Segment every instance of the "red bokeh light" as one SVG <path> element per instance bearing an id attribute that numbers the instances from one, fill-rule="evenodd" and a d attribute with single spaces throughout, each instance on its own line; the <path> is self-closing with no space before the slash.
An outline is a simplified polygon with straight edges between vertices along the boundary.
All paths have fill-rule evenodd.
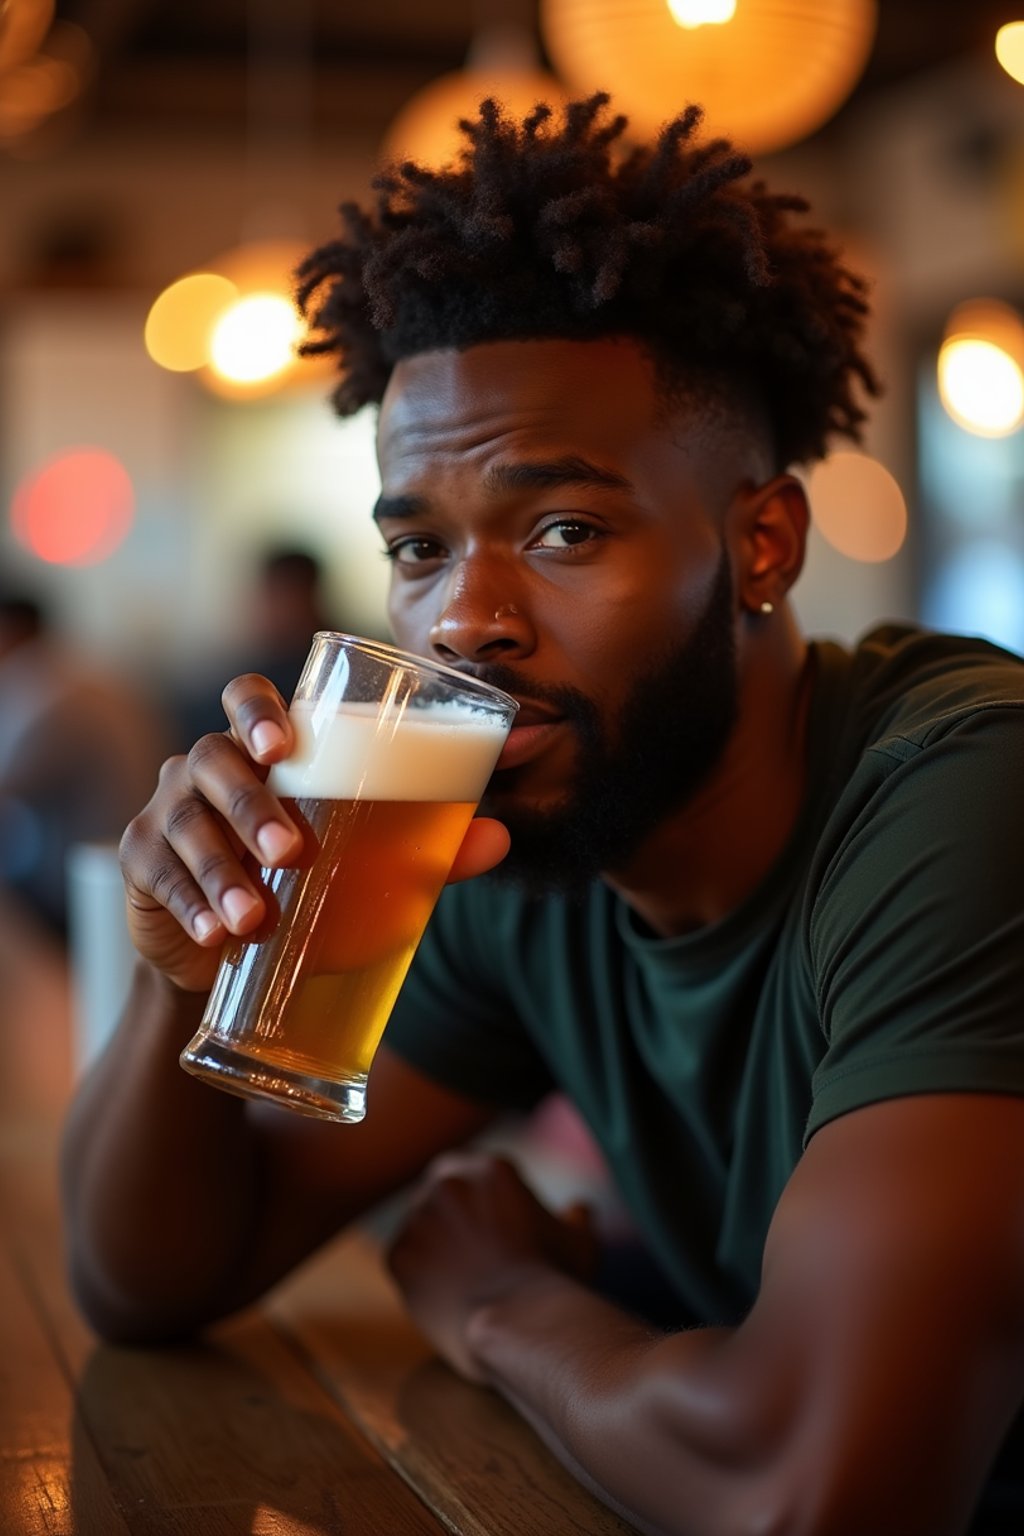
<path id="1" fill-rule="evenodd" d="M 64 565 L 89 565 L 101 562 L 122 542 L 132 524 L 135 505 L 134 491 L 128 471 L 114 455 L 97 448 L 78 448 L 63 452 L 26 477 L 17 488 L 12 502 L 11 521 L 14 534 L 34 555 L 50 563 Z"/>

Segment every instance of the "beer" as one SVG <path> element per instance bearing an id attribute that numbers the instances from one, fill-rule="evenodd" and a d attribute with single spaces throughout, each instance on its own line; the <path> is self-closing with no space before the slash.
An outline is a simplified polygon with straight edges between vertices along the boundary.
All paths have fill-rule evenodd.
<path id="1" fill-rule="evenodd" d="M 242 1048 L 257 1060 L 322 1079 L 364 1078 L 425 925 L 474 810 L 474 803 L 307 799 L 288 801 L 282 803 L 319 849 L 315 860 L 306 867 L 261 872 L 272 910 L 279 914 L 270 933 L 256 941 L 234 940 L 225 951 L 224 962 L 230 974 L 223 1001 L 248 1018 Z"/>
<path id="2" fill-rule="evenodd" d="M 506 736 L 507 722 L 453 703 L 382 711 L 379 705 L 296 701 L 290 708 L 297 749 L 271 771 L 268 784 L 304 833 L 305 849 L 297 867 L 260 870 L 269 916 L 256 935 L 229 941 L 200 1033 L 182 1059 L 193 1071 L 211 1067 L 225 1087 L 285 1096 L 297 1108 L 335 1118 L 357 1118 L 370 1064 L 422 933 Z M 244 1078 L 236 1084 L 220 1077 L 229 1058 L 229 1072 Z M 332 1085 L 344 1085 L 342 1115 Z"/>

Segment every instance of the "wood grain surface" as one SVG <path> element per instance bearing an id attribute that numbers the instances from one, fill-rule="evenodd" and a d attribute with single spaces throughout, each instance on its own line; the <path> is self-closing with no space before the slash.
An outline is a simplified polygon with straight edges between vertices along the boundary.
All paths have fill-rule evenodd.
<path id="1" fill-rule="evenodd" d="M 463 1382 L 436 1359 L 406 1317 L 383 1269 L 375 1239 L 356 1230 L 334 1243 L 264 1301 L 194 1346 L 153 1350 L 113 1348 L 96 1341 L 74 1305 L 67 1286 L 57 1191 L 57 1144 L 73 1076 L 70 980 L 62 951 L 0 899 L 0 1536 L 441 1536 L 627 1536 L 629 1529 L 566 1474 L 528 1426 L 496 1395 Z"/>

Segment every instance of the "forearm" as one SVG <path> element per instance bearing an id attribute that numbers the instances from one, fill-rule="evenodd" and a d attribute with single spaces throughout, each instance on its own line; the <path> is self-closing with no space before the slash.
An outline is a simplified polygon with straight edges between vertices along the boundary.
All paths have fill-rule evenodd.
<path id="1" fill-rule="evenodd" d="M 470 1379 L 491 1384 L 519 1409 L 573 1472 L 649 1536 L 747 1536 L 755 1531 L 827 1536 L 959 1536 L 970 1527 L 986 1477 L 1020 1406 L 1024 1364 L 1021 1215 L 1024 1204 L 1024 1105 L 1009 1095 L 947 1094 L 881 1102 L 833 1121 L 816 1134 L 779 1201 L 765 1244 L 761 1284 L 755 1303 L 737 1326 L 655 1335 L 570 1278 L 588 1272 L 574 1226 L 545 1210 L 504 1160 L 476 1156 L 438 1170 L 419 1195 L 389 1253 L 391 1266 L 417 1323 L 450 1363 Z"/>
<path id="2" fill-rule="evenodd" d="M 776 1451 L 782 1405 L 755 1401 L 757 1393 L 738 1394 L 728 1354 L 735 1335 L 729 1330 L 710 1329 L 669 1336 L 655 1333 L 555 1271 L 538 1271 L 536 1278 L 475 1312 L 468 1329 L 470 1349 L 493 1386 L 512 1402 L 574 1474 L 627 1519 L 652 1536 L 732 1536 L 760 1524 L 779 1503 Z"/>
<path id="3" fill-rule="evenodd" d="M 175 990 L 150 968 L 139 965 L 119 1029 L 79 1090 L 66 1122 L 62 1159 L 62 1184 L 72 1274 L 82 1306 L 101 1332 L 124 1338 L 192 1330 L 220 1312 L 251 1232 L 258 1182 L 258 1150 L 241 1100 L 205 1087 L 178 1068 L 177 1057 L 199 1022 L 204 998 Z"/>

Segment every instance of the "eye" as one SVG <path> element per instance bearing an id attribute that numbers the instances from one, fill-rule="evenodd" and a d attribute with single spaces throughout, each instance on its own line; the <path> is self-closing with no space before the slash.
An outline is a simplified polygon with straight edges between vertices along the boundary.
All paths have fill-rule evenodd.
<path id="1" fill-rule="evenodd" d="M 410 566 L 421 565 L 443 557 L 445 553 L 444 546 L 437 540 L 429 537 L 412 535 L 390 543 L 383 552 L 386 559 L 395 565 Z"/>
<path id="2" fill-rule="evenodd" d="M 533 542 L 535 547 L 558 551 L 567 551 L 598 540 L 602 537 L 601 531 L 593 525 L 576 518 L 560 518 L 549 523 L 541 529 Z"/>

